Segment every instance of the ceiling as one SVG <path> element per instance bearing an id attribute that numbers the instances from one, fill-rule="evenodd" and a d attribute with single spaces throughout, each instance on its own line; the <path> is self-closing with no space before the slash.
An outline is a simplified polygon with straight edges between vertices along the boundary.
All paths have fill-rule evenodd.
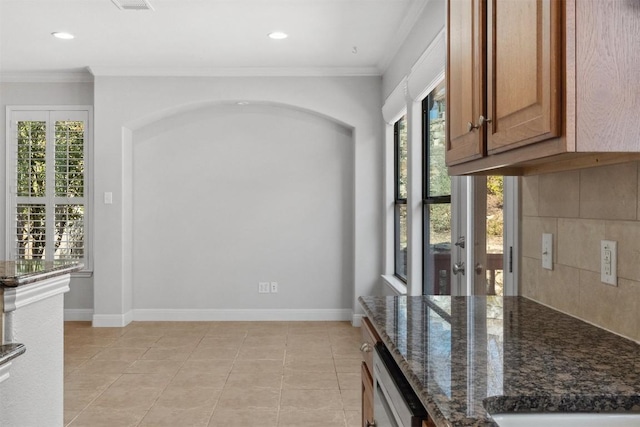
<path id="1" fill-rule="evenodd" d="M 379 75 L 383 73 L 428 0 L 149 0 L 154 10 L 139 11 L 118 9 L 111 0 L 0 0 L 0 72 L 4 74 L 85 72 L 89 70 L 97 75 Z M 76 35 L 74 40 L 58 40 L 50 34 L 55 31 L 65 31 Z M 271 40 L 266 34 L 276 30 L 284 31 L 290 36 L 284 40 Z"/>

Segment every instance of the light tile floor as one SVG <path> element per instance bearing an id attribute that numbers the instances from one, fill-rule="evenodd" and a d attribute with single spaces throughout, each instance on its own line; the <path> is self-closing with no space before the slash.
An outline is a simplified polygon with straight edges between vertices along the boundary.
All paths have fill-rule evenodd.
<path id="1" fill-rule="evenodd" d="M 244 427 L 258 425 L 262 427 L 355 427 L 360 425 L 360 329 L 352 327 L 348 322 L 134 322 L 124 328 L 92 328 L 88 322 L 65 322 L 65 425 L 73 427 L 165 426 Z"/>

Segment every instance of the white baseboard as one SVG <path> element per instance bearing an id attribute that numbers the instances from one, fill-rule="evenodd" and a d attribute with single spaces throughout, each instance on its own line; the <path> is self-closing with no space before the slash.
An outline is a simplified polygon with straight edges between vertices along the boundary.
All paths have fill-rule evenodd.
<path id="1" fill-rule="evenodd" d="M 133 309 L 133 321 L 348 321 L 352 320 L 352 309 L 347 309 Z"/>
<path id="2" fill-rule="evenodd" d="M 129 324 L 133 319 L 133 315 L 131 311 L 124 314 L 102 315 L 98 315 L 94 314 L 92 320 L 92 327 L 123 327 Z"/>
<path id="3" fill-rule="evenodd" d="M 64 309 L 64 321 L 93 321 L 93 309 Z"/>
<path id="4" fill-rule="evenodd" d="M 352 321 L 352 326 L 356 327 L 360 327 L 362 323 L 362 319 L 367 315 L 361 314 L 355 314 L 355 312 L 352 316 L 351 323 Z"/>

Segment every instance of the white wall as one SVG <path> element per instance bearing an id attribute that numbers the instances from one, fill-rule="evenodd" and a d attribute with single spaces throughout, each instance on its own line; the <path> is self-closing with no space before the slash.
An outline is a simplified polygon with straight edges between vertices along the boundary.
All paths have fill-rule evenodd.
<path id="1" fill-rule="evenodd" d="M 223 104 L 177 115 L 151 124 L 133 133 L 133 307 L 157 318 L 171 316 L 167 309 L 229 309 L 238 308 L 277 309 L 352 309 L 353 289 L 353 142 L 351 130 L 330 120 L 309 113 L 276 106 Z M 278 281 L 278 294 L 257 294 L 258 281 Z"/>
<path id="2" fill-rule="evenodd" d="M 0 102 L 2 106 L 3 116 L 7 106 L 30 105 L 93 105 L 93 83 L 81 82 L 33 83 L 20 83 L 2 82 L 0 86 Z M 65 294 L 65 309 L 83 313 L 86 320 L 86 314 L 93 309 L 93 280 L 89 277 L 73 277 L 70 285 L 71 291 Z M 6 242 L 6 209 L 0 209 L 0 241 Z M 0 198 L 6 207 L 6 176 L 4 172 L 0 176 Z M 6 149 L 1 149 L 0 154 L 1 171 L 5 171 L 6 159 Z M 0 121 L 0 134 L 4 138 L 6 134 L 6 118 Z M 0 246 L 0 259 L 6 259 L 6 246 L 3 242 Z"/>
<path id="3" fill-rule="evenodd" d="M 445 0 L 428 0 L 428 2 L 419 18 L 402 45 L 385 71 L 383 76 L 382 89 L 383 99 L 386 99 L 402 80 L 405 77 L 410 74 L 411 69 L 434 39 L 445 26 L 445 8 L 446 4 Z"/>
<path id="4" fill-rule="evenodd" d="M 339 276 L 343 279 L 349 274 L 348 289 L 340 298 L 303 303 L 308 309 L 322 305 L 327 309 L 339 309 L 347 306 L 357 313 L 361 313 L 356 296 L 370 294 L 379 286 L 382 259 L 381 216 L 382 159 L 381 80 L 375 77 L 325 78 L 131 78 L 95 76 L 95 179 L 96 187 L 95 226 L 94 325 L 124 325 L 135 316 L 134 309 L 161 304 L 157 299 L 138 300 L 143 295 L 148 295 L 150 282 L 139 288 L 135 281 L 137 264 L 135 241 L 143 236 L 136 229 L 136 187 L 142 184 L 138 164 L 141 160 L 136 142 L 136 131 L 158 120 L 165 120 L 188 111 L 196 112 L 212 106 L 241 100 L 278 105 L 329 118 L 352 131 L 351 147 L 353 162 L 348 168 L 353 184 L 353 203 L 350 220 L 354 238 L 344 244 L 343 253 L 352 253 L 353 268 Z M 173 294 L 173 308 L 182 304 L 181 275 L 156 276 L 155 292 Z M 261 280 L 278 280 L 282 273 L 276 268 L 260 272 Z M 251 309 L 256 306 L 256 300 L 237 299 L 235 309 Z M 113 192 L 113 205 L 102 204 L 103 192 Z M 315 283 L 294 285 L 302 287 L 299 293 L 314 292 Z M 287 308 L 293 307 L 283 297 L 277 305 Z M 177 272 L 188 272 L 189 265 L 177 265 Z M 197 291 L 209 292 L 204 283 Z M 262 117 L 259 121 L 263 126 L 269 122 Z M 306 201 L 307 194 L 294 196 Z M 332 271 L 337 272 L 340 268 L 333 264 Z M 212 301 L 205 308 L 216 307 Z M 197 294 L 194 299 L 203 304 Z M 326 250 L 336 247 L 328 244 Z M 285 279 L 283 292 L 289 279 Z M 255 282 L 245 286 L 255 287 Z M 148 209 L 150 201 L 144 204 Z"/>

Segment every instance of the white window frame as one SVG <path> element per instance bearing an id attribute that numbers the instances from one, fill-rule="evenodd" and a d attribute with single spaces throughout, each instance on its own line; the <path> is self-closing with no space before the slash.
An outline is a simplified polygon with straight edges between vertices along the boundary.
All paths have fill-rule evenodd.
<path id="1" fill-rule="evenodd" d="M 15 259 L 15 239 L 11 236 L 15 236 L 15 224 L 14 217 L 17 204 L 15 183 L 16 164 L 15 151 L 17 147 L 17 135 L 15 129 L 16 115 L 25 116 L 33 116 L 35 120 L 41 120 L 43 116 L 57 115 L 64 112 L 68 112 L 73 115 L 80 113 L 86 113 L 84 152 L 85 175 L 84 180 L 85 185 L 84 194 L 84 231 L 85 257 L 83 261 L 84 267 L 82 271 L 73 274 L 74 277 L 90 277 L 93 270 L 93 131 L 92 123 L 93 117 L 93 107 L 88 105 L 46 105 L 42 106 L 6 106 L 6 174 L 5 178 L 6 196 L 6 231 L 5 252 L 7 259 Z M 47 218 L 48 224 L 53 228 L 53 222 Z"/>

